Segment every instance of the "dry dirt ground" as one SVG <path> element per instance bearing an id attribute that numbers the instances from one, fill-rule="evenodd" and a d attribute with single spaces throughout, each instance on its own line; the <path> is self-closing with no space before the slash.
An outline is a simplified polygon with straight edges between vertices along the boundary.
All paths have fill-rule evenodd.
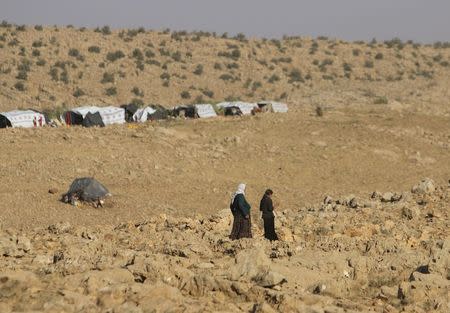
<path id="1" fill-rule="evenodd" d="M 246 117 L 203 120 L 179 120 L 91 129 L 80 128 L 2 129 L 0 158 L 1 176 L 0 306 L 2 312 L 320 312 L 397 312 L 402 310 L 418 312 L 449 312 L 449 235 L 449 118 L 408 111 L 396 111 L 384 106 L 361 109 L 329 108 L 321 118 L 311 109 L 293 106 L 288 114 L 264 114 Z M 248 198 L 253 207 L 254 239 L 231 242 L 227 237 L 230 231 L 229 197 L 239 181 L 248 183 Z M 73 179 L 81 176 L 94 176 L 108 187 L 113 195 L 103 209 L 86 205 L 75 207 L 58 201 Z M 273 244 L 263 239 L 257 204 L 266 187 L 274 189 L 277 214 L 277 230 L 282 240 Z M 411 194 L 411 187 L 424 177 L 432 177 L 435 183 L 427 181 Z M 48 189 L 58 189 L 57 194 L 49 194 Z"/>

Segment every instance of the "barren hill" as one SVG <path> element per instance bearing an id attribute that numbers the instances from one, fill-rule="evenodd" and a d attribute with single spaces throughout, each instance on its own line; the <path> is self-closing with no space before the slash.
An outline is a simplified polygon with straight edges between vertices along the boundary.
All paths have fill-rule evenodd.
<path id="1" fill-rule="evenodd" d="M 448 91 L 450 72 L 450 50 L 447 43 L 428 46 L 397 40 L 379 43 L 349 42 L 321 37 L 317 39 L 294 37 L 281 40 L 248 39 L 241 35 L 231 38 L 204 32 L 159 32 L 142 29 L 112 30 L 108 27 L 97 29 L 78 29 L 71 27 L 14 26 L 4 22 L 0 30 L 0 110 L 31 107 L 40 109 L 91 104 L 155 103 L 169 106 L 181 103 L 198 102 L 213 102 L 228 99 L 250 100 L 279 99 L 293 104 L 326 105 L 405 103 L 415 108 L 424 108 L 440 113 L 448 110 Z"/>

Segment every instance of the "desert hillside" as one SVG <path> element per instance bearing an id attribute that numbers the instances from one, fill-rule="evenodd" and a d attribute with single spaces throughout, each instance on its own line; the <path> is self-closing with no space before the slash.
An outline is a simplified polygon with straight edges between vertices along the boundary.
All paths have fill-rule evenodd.
<path id="1" fill-rule="evenodd" d="M 395 39 L 387 42 L 349 42 L 321 37 L 316 39 L 296 37 L 279 40 L 249 39 L 242 35 L 232 37 L 202 32 L 189 33 L 164 31 L 160 32 L 137 29 L 112 30 L 108 27 L 93 29 L 66 27 L 18 26 L 2 22 L 0 31 L 0 110 L 31 107 L 37 109 L 68 107 L 90 104 L 158 103 L 167 106 L 183 103 L 215 102 L 230 99 L 253 101 L 264 99 L 282 100 L 291 104 L 321 105 L 378 104 L 392 103 L 408 105 L 418 109 L 422 108 L 439 113 L 447 112 L 449 103 L 450 51 L 448 43 L 437 43 L 427 46 Z"/>

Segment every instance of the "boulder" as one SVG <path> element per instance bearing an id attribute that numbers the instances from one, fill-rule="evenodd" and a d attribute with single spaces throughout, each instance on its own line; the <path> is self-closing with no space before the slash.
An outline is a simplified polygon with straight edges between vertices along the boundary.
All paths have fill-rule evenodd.
<path id="1" fill-rule="evenodd" d="M 424 178 L 416 185 L 412 187 L 411 192 L 415 194 L 429 194 L 433 193 L 436 189 L 435 184 L 433 180 L 429 178 Z"/>
<path id="2" fill-rule="evenodd" d="M 235 260 L 236 265 L 232 267 L 230 273 L 230 279 L 235 281 L 244 278 L 252 280 L 263 276 L 270 270 L 271 261 L 264 251 L 263 247 L 256 247 L 251 249 L 241 251 L 236 255 Z"/>

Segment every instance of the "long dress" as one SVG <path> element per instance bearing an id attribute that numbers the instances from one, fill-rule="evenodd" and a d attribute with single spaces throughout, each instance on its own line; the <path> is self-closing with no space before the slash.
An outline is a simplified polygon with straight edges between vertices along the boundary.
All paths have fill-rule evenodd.
<path id="1" fill-rule="evenodd" d="M 274 217 L 272 200 L 269 196 L 265 195 L 264 195 L 260 203 L 260 211 L 262 211 L 262 216 L 264 223 L 264 236 L 265 238 L 270 240 L 271 241 L 278 240 L 278 237 L 275 231 Z"/>
<path id="2" fill-rule="evenodd" d="M 234 216 L 232 230 L 230 235 L 230 239 L 235 240 L 243 238 L 252 238 L 251 223 L 250 210 L 250 206 L 246 200 L 243 194 L 239 194 L 234 198 L 233 205 L 233 218 Z M 248 218 L 245 217 L 248 216 Z"/>

